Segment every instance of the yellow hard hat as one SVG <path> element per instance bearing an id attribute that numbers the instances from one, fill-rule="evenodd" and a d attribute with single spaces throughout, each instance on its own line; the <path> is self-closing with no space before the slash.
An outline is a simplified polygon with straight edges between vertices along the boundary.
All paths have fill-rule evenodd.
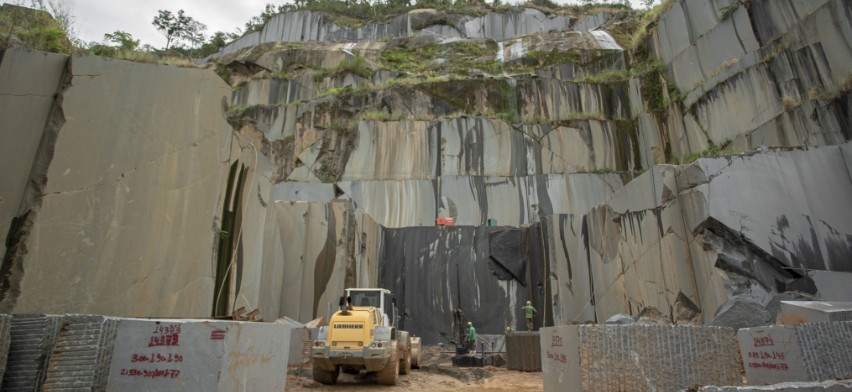
<path id="1" fill-rule="evenodd" d="M 531 301 L 527 301 L 526 303 L 527 305 L 531 305 Z"/>
<path id="2" fill-rule="evenodd" d="M 466 324 L 471 325 L 472 325 L 472 321 L 471 323 L 470 321 Z"/>

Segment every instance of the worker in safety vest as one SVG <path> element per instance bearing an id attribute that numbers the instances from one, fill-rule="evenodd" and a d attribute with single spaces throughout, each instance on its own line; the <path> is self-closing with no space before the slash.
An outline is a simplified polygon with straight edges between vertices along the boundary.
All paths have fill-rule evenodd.
<path id="1" fill-rule="evenodd" d="M 536 309 L 532 306 L 531 301 L 527 301 L 525 306 L 522 307 L 525 313 L 525 317 L 528 331 L 533 331 L 533 316 L 537 313 Z"/>
<path id="2" fill-rule="evenodd" d="M 471 351 L 475 351 L 476 332 L 474 327 L 472 324 L 472 322 L 468 322 L 468 340 L 469 348 Z"/>

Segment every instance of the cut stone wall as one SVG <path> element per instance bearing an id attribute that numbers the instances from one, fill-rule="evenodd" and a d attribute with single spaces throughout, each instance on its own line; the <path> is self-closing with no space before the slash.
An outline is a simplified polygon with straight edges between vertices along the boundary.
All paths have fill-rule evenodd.
<path id="1" fill-rule="evenodd" d="M 661 325 L 579 325 L 542 328 L 540 340 L 545 391 L 623 391 L 680 390 L 703 385 L 741 385 L 741 371 L 739 364 L 733 330 L 727 328 Z"/>

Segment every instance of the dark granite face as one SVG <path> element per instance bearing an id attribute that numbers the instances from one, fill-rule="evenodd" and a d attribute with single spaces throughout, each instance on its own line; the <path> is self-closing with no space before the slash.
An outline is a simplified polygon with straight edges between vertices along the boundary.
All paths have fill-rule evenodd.
<path id="1" fill-rule="evenodd" d="M 539 311 L 534 324 L 541 327 L 541 316 L 552 312 L 544 310 L 545 288 L 543 278 L 549 273 L 543 258 L 539 225 L 533 225 L 526 228 L 505 228 L 460 226 L 456 227 L 424 227 L 383 230 L 378 286 L 390 289 L 396 297 L 402 316 L 400 328 L 422 338 L 424 344 L 446 343 L 453 335 L 453 309 L 458 306 L 481 334 L 502 334 L 508 325 L 519 330 L 525 328 L 521 306 L 529 299 Z"/>

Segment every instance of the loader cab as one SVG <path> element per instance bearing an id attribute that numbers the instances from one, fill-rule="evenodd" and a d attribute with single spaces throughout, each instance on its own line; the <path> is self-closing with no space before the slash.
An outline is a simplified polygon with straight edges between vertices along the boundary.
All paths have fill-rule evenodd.
<path id="1" fill-rule="evenodd" d="M 386 326 L 396 326 L 397 315 L 395 303 L 390 291 L 386 289 L 374 288 L 352 288 L 346 290 L 346 296 L 351 299 L 351 305 L 355 307 L 373 307 L 379 310 L 382 315 L 382 321 L 379 325 Z"/>

